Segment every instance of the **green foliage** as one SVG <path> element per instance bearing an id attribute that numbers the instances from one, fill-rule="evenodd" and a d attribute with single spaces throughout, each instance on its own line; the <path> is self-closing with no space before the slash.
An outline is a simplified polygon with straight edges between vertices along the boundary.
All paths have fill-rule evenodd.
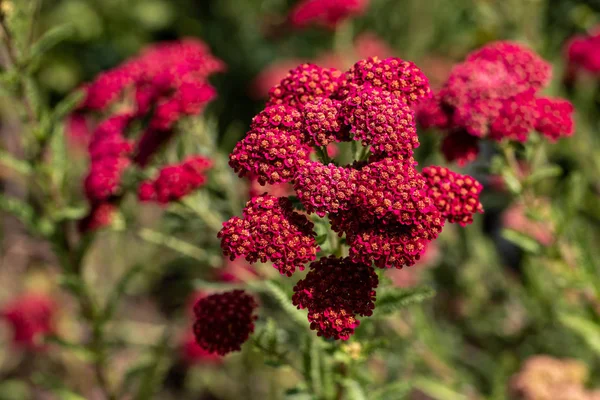
<path id="1" fill-rule="evenodd" d="M 383 316 L 391 314 L 401 309 L 412 305 L 421 303 L 435 296 L 435 290 L 429 287 L 408 288 L 410 289 L 393 288 L 385 289 L 378 293 L 376 303 L 375 316 Z"/>

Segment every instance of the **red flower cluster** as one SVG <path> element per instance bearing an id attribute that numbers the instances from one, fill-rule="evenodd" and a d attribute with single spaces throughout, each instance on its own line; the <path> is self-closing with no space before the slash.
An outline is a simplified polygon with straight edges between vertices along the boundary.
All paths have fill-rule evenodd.
<path id="1" fill-rule="evenodd" d="M 93 212 L 104 203 L 117 203 L 121 193 L 121 176 L 132 163 L 145 167 L 158 150 L 173 136 L 175 123 L 183 117 L 200 113 L 205 105 L 215 97 L 216 91 L 207 81 L 208 76 L 224 69 L 223 63 L 212 56 L 204 43 L 194 39 L 185 39 L 181 41 L 158 44 L 148 48 L 138 56 L 113 69 L 103 73 L 93 82 L 86 86 L 86 98 L 74 117 L 82 124 L 94 114 L 109 115 L 93 131 L 89 147 L 91 163 L 89 172 L 85 182 L 85 191 L 93 210 L 87 219 L 91 221 Z M 92 224 L 83 222 L 82 230 L 98 228 L 100 224 Z M 181 193 L 181 187 L 168 188 L 174 197 Z M 148 184 L 140 191 L 148 194 Z M 163 197 L 157 201 L 164 202 L 167 197 Z M 139 137 L 133 137 L 141 130 Z"/>
<path id="2" fill-rule="evenodd" d="M 351 176 L 355 176 L 357 171 L 336 166 L 332 164 L 324 165 L 318 162 L 311 161 L 297 171 L 294 188 L 299 199 L 309 213 L 315 213 L 322 217 L 329 213 L 336 213 L 340 211 L 347 210 L 350 201 L 356 190 L 355 179 Z"/>
<path id="3" fill-rule="evenodd" d="M 482 213 L 484 209 L 479 201 L 479 196 L 483 188 L 481 184 L 470 176 L 458 174 L 444 167 L 431 166 L 424 168 L 422 172 L 428 182 L 428 195 L 433 201 L 436 207 L 449 222 L 453 223 L 457 223 L 464 226 L 473 222 L 473 214 L 477 212 Z"/>
<path id="4" fill-rule="evenodd" d="M 346 238 L 350 256 L 341 260 L 331 258 L 312 263 L 310 275 L 296 287 L 295 304 L 308 310 L 312 327 L 325 336 L 347 339 L 357 325 L 356 315 L 368 316 L 372 307 L 362 308 L 354 300 L 365 306 L 374 295 L 373 265 L 382 268 L 411 266 L 417 262 L 430 242 L 440 234 L 446 220 L 463 224 L 472 222 L 472 214 L 482 211 L 478 201 L 478 193 L 462 193 L 477 185 L 473 178 L 451 175 L 455 186 L 442 192 L 462 205 L 461 209 L 438 209 L 433 187 L 417 169 L 412 151 L 419 145 L 412 107 L 431 96 L 427 79 L 413 63 L 394 58 L 384 59 L 370 58 L 358 62 L 344 74 L 305 63 L 294 70 L 271 90 L 267 108 L 254 119 L 249 133 L 236 147 L 230 157 L 230 165 L 241 175 L 256 176 L 260 183 L 290 182 L 306 212 L 328 217 L 333 231 Z M 264 195 L 248 201 L 243 218 L 235 217 L 226 222 L 219 235 L 224 253 L 232 258 L 243 256 L 250 262 L 272 261 L 282 274 L 289 275 L 315 259 L 318 249 L 312 224 L 306 216 L 294 212 L 288 199 Z M 325 164 L 310 158 L 311 148 L 325 152 L 325 146 L 345 141 L 356 141 L 367 147 L 366 156 L 350 165 Z"/>
<path id="5" fill-rule="evenodd" d="M 573 106 L 569 101 L 562 99 L 557 99 L 544 97 L 536 98 L 536 103 L 539 117 L 536 122 L 535 129 L 552 141 L 555 141 L 562 137 L 571 136 L 574 131 L 574 122 L 572 118 L 572 114 L 574 110 Z"/>
<path id="6" fill-rule="evenodd" d="M 54 328 L 54 319 L 56 312 L 56 305 L 53 299 L 44 294 L 30 293 L 16 298 L 9 303 L 5 305 L 0 313 L 0 317 L 4 318 L 11 326 L 13 331 L 13 342 L 16 346 L 31 349 L 39 349 L 42 345 L 43 337 L 53 332 Z"/>
<path id="7" fill-rule="evenodd" d="M 600 73 L 600 27 L 598 27 L 588 35 L 584 35 L 576 36 L 570 40 L 567 46 L 566 51 L 569 73 L 576 74 L 580 69 L 597 77 Z"/>
<path id="8" fill-rule="evenodd" d="M 333 28 L 339 23 L 346 19 L 363 14 L 367 8 L 369 0 L 301 0 L 294 8 L 291 13 L 289 18 L 292 24 L 296 27 L 301 28 L 314 23 Z"/>
<path id="9" fill-rule="evenodd" d="M 488 138 L 495 141 L 509 140 L 526 141 L 530 132 L 542 126 L 539 132 L 553 139 L 573 134 L 572 109 L 562 103 L 553 103 L 552 108 L 542 101 L 540 106 L 539 90 L 548 84 L 551 76 L 551 66 L 532 51 L 518 44 L 510 42 L 496 42 L 485 46 L 469 55 L 465 61 L 454 68 L 444 86 L 434 98 L 422 104 L 418 112 L 419 120 L 424 127 L 436 127 L 445 130 L 447 134 L 442 149 L 448 160 L 455 160 L 462 164 L 472 161 L 476 156 L 478 151 L 477 144 L 480 138 Z M 556 129 L 549 129 L 547 125 L 550 120 L 560 120 L 566 123 L 562 127 L 552 124 Z M 546 117 L 539 111 L 546 111 Z"/>
<path id="10" fill-rule="evenodd" d="M 354 330 L 360 323 L 356 318 L 357 315 L 364 316 L 372 315 L 375 304 L 375 290 L 378 285 L 378 277 L 373 268 L 368 264 L 356 263 L 347 258 L 338 258 L 332 256 L 313 262 L 310 266 L 310 270 L 306 277 L 298 282 L 294 289 L 293 304 L 302 309 L 308 309 L 308 317 L 311 329 L 317 330 L 319 336 L 330 338 L 347 340 Z"/>
<path id="11" fill-rule="evenodd" d="M 303 270 L 304 264 L 315 259 L 316 254 L 319 249 L 316 243 L 313 230 L 313 224 L 306 217 L 294 211 L 291 202 L 286 198 L 278 198 L 268 195 L 256 196 L 248 202 L 244 210 L 244 218 L 234 217 L 225 223 L 218 236 L 222 241 L 223 253 L 233 259 L 244 256 L 249 263 L 272 261 L 281 274 L 291 276 L 297 268 Z"/>
<path id="12" fill-rule="evenodd" d="M 257 304 L 253 297 L 240 290 L 235 290 L 229 292 L 214 294 L 200 298 L 194 307 L 194 312 L 196 319 L 194 326 L 194 334 L 198 345 L 208 352 L 223 355 L 233 351 L 239 351 L 242 345 L 254 330 L 254 322 L 257 317 L 253 314 Z"/>
<path id="13" fill-rule="evenodd" d="M 323 68 L 313 64 L 307 63 L 299 66 L 289 71 L 286 77 L 277 85 L 272 88 L 269 93 L 269 100 L 266 106 L 273 105 L 284 104 L 301 110 L 306 103 L 320 97 L 328 97 L 338 88 L 340 80 L 341 72 L 333 68 Z"/>
<path id="14" fill-rule="evenodd" d="M 206 170 L 212 166 L 211 160 L 201 156 L 196 156 L 186 160 L 182 163 L 165 166 L 159 172 L 158 177 L 154 180 L 141 182 L 138 191 L 138 196 L 139 200 L 144 202 L 153 201 L 163 204 L 179 200 L 204 185 L 206 178 L 204 174 Z"/>

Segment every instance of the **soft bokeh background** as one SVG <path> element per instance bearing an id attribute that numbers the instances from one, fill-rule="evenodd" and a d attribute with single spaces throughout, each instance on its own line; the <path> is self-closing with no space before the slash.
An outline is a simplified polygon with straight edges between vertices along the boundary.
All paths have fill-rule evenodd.
<path id="1" fill-rule="evenodd" d="M 540 187 L 537 204 L 541 214 L 533 218 L 520 209 L 499 179 L 488 173 L 494 149 L 485 148 L 479 160 L 465 170 L 485 184 L 483 204 L 487 212 L 464 230 L 448 227 L 420 266 L 388 274 L 394 284 L 407 287 L 422 283 L 436 288 L 437 297 L 425 303 L 363 322 L 354 339 L 342 346 L 326 344 L 318 350 L 350 362 L 360 387 L 345 391 L 347 399 L 509 399 L 511 379 L 532 355 L 577 359 L 585 386 L 600 389 L 600 167 L 600 79 L 586 76 L 568 90 L 560 83 L 565 67 L 564 46 L 568 38 L 600 24 L 599 0 L 371 0 L 366 15 L 353 19 L 338 32 L 320 27 L 295 30 L 285 20 L 295 0 L 44 0 L 38 13 L 37 34 L 61 24 L 72 24 L 74 34 L 47 54 L 37 74 L 43 95 L 52 105 L 101 72 L 128 59 L 150 43 L 184 37 L 200 38 L 227 64 L 227 71 L 210 79 L 219 94 L 200 118 L 190 121 L 164 158 L 177 161 L 178 149 L 210 155 L 223 165 L 232 146 L 244 135 L 252 117 L 264 106 L 265 91 L 288 69 L 307 59 L 343 69 L 371 51 L 415 61 L 425 72 L 435 88 L 442 84 L 451 67 L 470 51 L 492 40 L 509 39 L 524 42 L 553 64 L 555 77 L 547 93 L 568 97 L 576 106 L 577 130 L 574 137 L 546 147 L 544 158 L 562 168 L 562 173 Z M 218 274 L 224 266 L 239 269 L 233 274 L 242 280 L 256 278 L 244 265 L 232 266 L 222 259 L 215 236 L 221 222 L 240 210 L 248 195 L 248 183 L 231 175 L 213 173 L 206 189 L 193 197 L 209 216 L 201 219 L 187 209 L 169 211 L 128 201 L 113 229 L 102 232 L 86 260 L 85 275 L 103 301 L 131 265 L 144 269 L 132 283 L 118 311 L 118 321 L 111 325 L 115 349 L 109 360 L 111 378 L 127 389 L 139 385 L 136 379 L 146 373 L 159 389 L 155 399 L 304 399 L 298 371 L 282 364 L 278 357 L 266 357 L 251 346 L 223 360 L 186 361 L 181 346 L 190 327 L 189 300 L 195 290 L 227 287 Z M 0 322 L 0 400 L 102 398 L 96 387 L 85 348 L 51 343 L 46 351 L 34 355 L 11 347 L 9 326 Z M 75 343 L 85 334 L 69 295 L 61 294 L 56 262 L 48 246 L 28 233 L 12 218 L 0 213 L 0 305 L 29 290 L 50 292 L 60 305 L 60 336 Z M 307 345 L 293 335 L 297 328 L 275 300 L 262 296 L 260 330 L 284 349 L 303 350 Z M 68 157 L 71 196 L 84 206 L 80 180 L 86 169 L 85 151 L 70 145 Z M 444 162 L 438 151 L 439 139 L 434 132 L 420 132 L 419 161 L 424 165 Z M 5 97 L 0 102 L 2 148 L 11 150 L 18 124 Z M 11 172 L 0 169 L 0 191 L 18 195 L 18 189 L 3 177 Z M 519 247 L 502 234 L 504 226 L 521 233 Z M 269 265 L 256 267 L 262 278 L 279 276 Z M 392 383 L 402 386 L 403 395 L 382 390 Z M 160 344 L 164 325 L 173 327 L 168 341 Z M 356 54 L 338 53 L 354 41 Z M 228 201 L 214 201 L 225 191 L 230 195 Z M 565 373 L 571 366 L 549 366 Z M 0 0 L 1 7 L 10 7 L 10 1 Z M 284 281 L 286 291 L 293 285 Z"/>

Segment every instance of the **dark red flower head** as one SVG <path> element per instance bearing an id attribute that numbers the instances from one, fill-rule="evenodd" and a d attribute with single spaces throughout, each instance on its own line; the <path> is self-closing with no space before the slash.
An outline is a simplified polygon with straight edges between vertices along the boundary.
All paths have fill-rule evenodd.
<path id="1" fill-rule="evenodd" d="M 299 214 L 293 210 L 291 202 L 286 198 L 278 198 L 268 195 L 256 196 L 248 202 L 243 212 L 243 218 L 234 217 L 223 224 L 223 228 L 218 235 L 221 240 L 221 246 L 225 255 L 229 256 L 232 260 L 238 257 L 245 257 L 248 262 L 253 263 L 259 261 L 264 262 L 271 261 L 281 274 L 291 276 L 296 269 L 304 270 L 304 263 L 314 260 L 319 249 L 316 243 L 312 223 L 303 215 Z"/>
<path id="2" fill-rule="evenodd" d="M 257 304 L 253 297 L 242 290 L 233 290 L 233 291 L 210 295 L 199 299 L 194 308 L 194 312 L 196 319 L 193 329 L 197 344 L 203 349 L 211 353 L 215 353 L 222 356 L 234 351 L 239 351 L 242 345 L 254 330 L 254 322 L 257 318 L 254 314 Z"/>
<path id="3" fill-rule="evenodd" d="M 43 337 L 53 332 L 54 328 L 54 320 L 56 313 L 56 304 L 52 298 L 45 294 L 33 293 L 20 296 L 14 299 L 3 307 L 0 316 L 9 323 L 13 331 L 13 342 L 15 346 L 33 349 L 41 349 Z"/>
<path id="4" fill-rule="evenodd" d="M 316 330 L 319 336 L 330 338 L 347 340 L 359 323 L 356 316 L 371 316 L 375 305 L 375 290 L 378 285 L 378 277 L 374 270 L 369 264 L 357 263 L 347 258 L 338 258 L 331 256 L 312 263 L 309 272 L 304 279 L 299 281 L 294 288 L 293 304 L 302 309 L 308 309 L 308 317 L 311 329 Z"/>
<path id="5" fill-rule="evenodd" d="M 479 196 L 483 188 L 481 184 L 470 176 L 456 173 L 444 167 L 434 166 L 423 168 L 422 174 L 426 177 L 428 184 L 428 195 L 432 198 L 435 205 L 445 218 L 452 223 L 457 223 L 464 226 L 473 222 L 473 215 L 476 213 L 483 213 L 483 208 L 479 200 Z"/>

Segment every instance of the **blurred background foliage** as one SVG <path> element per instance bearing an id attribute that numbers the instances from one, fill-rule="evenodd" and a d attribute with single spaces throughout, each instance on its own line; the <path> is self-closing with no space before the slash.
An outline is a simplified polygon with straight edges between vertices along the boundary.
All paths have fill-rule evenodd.
<path id="1" fill-rule="evenodd" d="M 124 206 L 121 229 L 105 232 L 88 257 L 87 277 L 105 298 L 126 269 L 138 264 L 145 271 L 128 292 L 120 323 L 111 328 L 138 345 L 111 361 L 124 381 L 157 364 L 156 385 L 164 384 L 156 399 L 306 399 L 295 368 L 278 368 L 287 354 L 276 349 L 291 349 L 310 358 L 293 361 L 301 369 L 314 368 L 312 379 L 325 379 L 336 364 L 327 366 L 320 353 L 349 365 L 356 381 L 341 381 L 348 399 L 428 399 L 449 400 L 510 398 L 506 385 L 528 357 L 538 354 L 582 360 L 590 371 L 589 386 L 600 388 L 600 145 L 599 81 L 587 78 L 569 91 L 560 85 L 564 65 L 563 50 L 566 39 L 600 24 L 600 0 L 372 0 L 365 15 L 353 20 L 343 35 L 318 27 L 295 31 L 284 20 L 294 0 L 44 0 L 38 12 L 37 34 L 65 24 L 75 29 L 70 37 L 48 53 L 37 72 L 42 94 L 52 105 L 101 72 L 126 60 L 149 43 L 189 36 L 202 39 L 227 65 L 227 72 L 211 79 L 219 94 L 201 118 L 190 122 L 163 157 L 172 161 L 187 153 L 213 154 L 223 168 L 212 171 L 208 187 L 190 199 L 204 205 L 205 211 L 191 208 L 161 210 L 129 201 Z M 251 119 L 264 105 L 253 91 L 252 82 L 268 65 L 289 59 L 314 59 L 333 50 L 339 40 L 349 40 L 364 32 L 375 33 L 400 57 L 414 61 L 427 72 L 446 71 L 470 51 L 494 39 L 522 40 L 554 64 L 554 78 L 549 94 L 568 96 L 577 110 L 577 129 L 575 137 L 540 149 L 542 165 L 558 165 L 561 172 L 535 184 L 527 216 L 536 223 L 552 223 L 553 238 L 548 246 L 534 237 L 532 225 L 508 236 L 503 228 L 505 212 L 516 200 L 507 189 L 493 189 L 494 149 L 487 148 L 479 161 L 467 170 L 486 185 L 483 201 L 487 213 L 464 231 L 447 227 L 439 242 L 438 255 L 428 268 L 409 270 L 420 282 L 436 289 L 436 298 L 421 305 L 364 320 L 353 339 L 346 344 L 304 341 L 293 333 L 300 328 L 278 300 L 277 293 L 288 296 L 293 283 L 281 280 L 283 288 L 260 289 L 263 309 L 255 346 L 246 346 L 242 353 L 230 357 L 221 365 L 203 365 L 190 370 L 175 361 L 161 363 L 160 334 L 153 331 L 153 325 L 173 323 L 185 329 L 185 304 L 194 289 L 228 285 L 209 283 L 222 263 L 214 225 L 240 212 L 248 189 L 226 170 L 226 154 L 245 133 Z M 0 399 L 63 398 L 86 392 L 89 371 L 78 370 L 87 357 L 64 348 L 33 365 L 20 365 L 9 350 L 0 351 Z M 25 286 L 54 285 L 52 259 L 36 240 L 24 247 L 28 263 Z M 422 133 L 418 156 L 421 164 L 443 163 L 436 134 Z M 85 171 L 85 160 L 70 153 L 72 174 Z M 74 338 L 78 333 L 77 322 L 67 316 L 64 322 Z M 278 277 L 277 272 L 269 266 L 258 266 L 262 277 Z M 58 368 L 65 381 L 51 380 L 45 372 Z M 272 357 L 255 351 L 267 341 Z M 27 378 L 44 389 L 31 393 Z M 77 197 L 79 183 L 74 179 L 71 189 Z M 210 209 L 212 216 L 199 215 Z M 525 148 L 523 160 L 531 156 Z"/>

